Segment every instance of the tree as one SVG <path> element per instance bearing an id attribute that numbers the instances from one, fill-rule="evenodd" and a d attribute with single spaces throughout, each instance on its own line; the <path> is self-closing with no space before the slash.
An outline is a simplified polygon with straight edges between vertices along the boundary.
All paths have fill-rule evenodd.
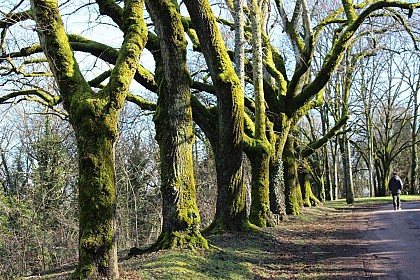
<path id="1" fill-rule="evenodd" d="M 252 34 L 252 62 L 253 74 L 252 72 L 255 106 L 254 121 L 255 127 L 251 133 L 251 137 L 245 137 L 245 150 L 249 159 L 251 164 L 252 182 L 250 216 L 250 222 L 260 227 L 273 226 L 273 223 L 270 210 L 269 193 L 269 165 L 272 149 L 271 145 L 266 134 L 268 125 L 266 123 L 265 103 L 263 87 L 263 45 L 261 35 L 263 28 L 264 16 L 268 4 L 264 1 L 249 0 L 248 3 Z"/>
<path id="2" fill-rule="evenodd" d="M 416 194 L 418 190 L 418 141 L 419 127 L 418 123 L 419 105 L 418 95 L 420 90 L 420 68 L 418 52 L 414 52 L 407 55 L 402 55 L 402 59 L 401 66 L 397 65 L 398 71 L 401 76 L 402 80 L 406 83 L 409 88 L 410 93 L 413 97 L 411 129 L 411 159 L 410 194 Z"/>
<path id="3" fill-rule="evenodd" d="M 177 246 L 198 246 L 208 248 L 207 242 L 200 234 L 200 215 L 197 207 L 193 168 L 192 147 L 194 140 L 192 120 L 192 111 L 190 97 L 190 76 L 186 67 L 186 40 L 178 5 L 174 2 L 168 1 L 152 1 L 146 0 L 148 10 L 152 17 L 160 44 L 160 56 L 157 60 L 156 78 L 159 85 L 157 109 L 154 118 L 157 133 L 156 138 L 160 147 L 161 171 L 161 190 L 163 198 L 163 225 L 162 232 L 157 245 L 160 249 Z"/>
<path id="4" fill-rule="evenodd" d="M 391 13 L 395 14 L 392 8 L 396 7 L 406 9 L 413 9 L 419 7 L 417 4 L 413 5 L 408 3 L 383 1 L 377 1 L 373 3 L 366 2 L 356 5 L 351 1 L 343 1 L 341 6 L 326 16 L 320 19 L 313 29 L 310 11 L 306 1 L 296 1 L 293 12 L 289 18 L 284 2 L 279 1 L 276 6 L 283 21 L 283 27 L 289 38 L 295 54 L 296 65 L 291 79 L 287 79 L 287 74 L 279 68 L 277 69 L 281 75 L 277 74 L 278 79 L 278 87 L 272 90 L 273 95 L 280 91 L 280 93 L 267 99 L 271 110 L 277 114 L 278 123 L 273 126 L 282 139 L 280 143 L 294 140 L 288 134 L 296 124 L 298 120 L 321 101 L 322 92 L 332 75 L 339 65 L 347 48 L 351 43 L 353 38 L 369 16 L 382 9 L 391 9 Z M 313 74 L 313 79 L 309 76 L 311 64 L 314 56 L 314 49 L 325 27 L 330 25 L 334 27 L 334 36 L 318 72 Z M 291 142 L 287 147 L 290 151 L 284 150 L 285 172 L 293 172 L 285 175 L 286 189 L 293 190 L 296 186 L 287 186 L 288 183 L 297 183 L 291 177 L 296 174 L 293 162 L 294 157 L 294 146 Z M 301 205 L 299 201 L 288 203 L 289 207 L 295 208 Z M 344 21 L 337 18 L 342 14 L 346 15 Z M 289 212 L 298 213 L 298 209 L 289 209 Z M 282 144 L 278 148 L 284 149 Z M 298 200 L 298 195 L 293 197 Z M 314 98 L 318 97 L 318 101 Z"/>
<path id="5" fill-rule="evenodd" d="M 245 191 L 243 183 L 242 168 L 242 143 L 244 127 L 243 120 L 244 109 L 243 92 L 241 86 L 240 81 L 233 68 L 224 43 L 216 23 L 215 17 L 207 0 L 193 1 L 187 0 L 185 3 L 187 7 L 199 39 L 201 48 L 207 63 L 217 95 L 218 111 L 217 115 L 216 132 L 217 142 L 212 141 L 216 160 L 216 168 L 218 176 L 218 194 L 215 218 L 210 228 L 221 230 L 241 230 L 248 222 L 245 205 Z"/>
<path id="6" fill-rule="evenodd" d="M 382 98 L 381 105 L 378 109 L 379 109 L 384 118 L 378 121 L 375 126 L 375 133 L 374 146 L 376 153 L 376 167 L 379 172 L 377 174 L 379 185 L 378 196 L 384 196 L 388 188 L 388 184 L 392 171 L 392 164 L 396 156 L 411 146 L 411 139 L 408 135 L 407 128 L 409 124 L 410 118 L 409 110 L 406 110 L 401 104 L 405 101 L 401 97 L 403 80 L 395 81 L 396 74 L 389 59 L 385 66 L 385 70 L 388 78 L 386 88 Z"/>
<path id="7" fill-rule="evenodd" d="M 38 106 L 23 106 L 19 104 L 7 109 L 7 122 L 2 122 L 1 138 L 11 137 L 13 146 L 8 146 L 3 140 L 2 170 L 8 169 L 10 180 L 5 181 L 5 189 L 0 191 L 1 224 L 0 229 L 0 244 L 2 255 L 6 260 L 0 266 L 0 278 L 18 277 L 68 264 L 69 260 L 77 258 L 77 202 L 76 181 L 77 176 L 75 160 L 76 152 L 72 147 L 74 143 L 69 125 L 63 125 L 60 119 L 47 113 L 48 111 Z M 22 112 L 26 113 L 22 119 L 18 119 L 18 115 Z M 1 172 L 0 178 L 5 178 Z"/>
<path id="8" fill-rule="evenodd" d="M 79 206 L 80 210 L 79 225 L 80 234 L 79 247 L 79 261 L 76 276 L 80 278 L 94 279 L 99 277 L 118 278 L 117 251 L 115 240 L 115 209 L 116 205 L 114 156 L 115 150 L 115 143 L 118 133 L 117 129 L 118 117 L 128 91 L 131 80 L 136 70 L 138 59 L 147 39 L 147 30 L 143 20 L 143 1 L 126 1 L 124 8 L 124 41 L 119 53 L 117 61 L 111 74 L 109 83 L 104 89 L 98 92 L 93 91 L 83 76 L 74 57 L 60 14 L 57 1 L 32 0 L 31 5 L 32 16 L 36 23 L 36 29 L 42 46 L 56 81 L 60 95 L 63 100 L 63 105 L 69 116 L 69 120 L 74 129 L 78 148 L 79 180 Z M 100 6 L 102 2 L 97 1 Z"/>

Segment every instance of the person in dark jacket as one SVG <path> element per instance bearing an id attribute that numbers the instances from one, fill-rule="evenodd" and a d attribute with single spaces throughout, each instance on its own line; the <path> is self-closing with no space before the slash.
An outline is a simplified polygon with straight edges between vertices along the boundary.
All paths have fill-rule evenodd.
<path id="1" fill-rule="evenodd" d="M 400 199 L 400 195 L 403 188 L 403 183 L 400 177 L 394 172 L 389 182 L 389 189 L 391 192 L 393 198 L 393 202 L 394 210 L 401 210 Z"/>

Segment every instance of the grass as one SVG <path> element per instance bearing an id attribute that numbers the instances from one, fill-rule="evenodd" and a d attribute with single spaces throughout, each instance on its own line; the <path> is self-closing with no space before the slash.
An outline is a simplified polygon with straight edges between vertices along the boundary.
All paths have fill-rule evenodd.
<path id="1" fill-rule="evenodd" d="M 345 199 L 341 199 L 334 201 L 328 201 L 323 205 L 330 208 L 340 209 L 343 209 L 357 207 L 363 205 L 371 204 L 388 203 L 392 203 L 392 198 L 389 194 L 389 196 L 383 197 L 375 197 L 355 198 L 354 204 L 347 204 Z M 412 201 L 416 201 L 420 200 L 420 195 L 401 195 L 401 201 L 403 202 Z"/>
<path id="2" fill-rule="evenodd" d="M 252 279 L 253 275 L 246 261 L 246 257 L 244 253 L 239 254 L 229 249 L 224 249 L 213 247 L 209 250 L 202 251 L 178 250 L 165 250 L 134 258 L 123 263 L 122 268 L 123 271 L 122 276 L 127 279 L 166 279 L 170 280 L 189 279 Z"/>

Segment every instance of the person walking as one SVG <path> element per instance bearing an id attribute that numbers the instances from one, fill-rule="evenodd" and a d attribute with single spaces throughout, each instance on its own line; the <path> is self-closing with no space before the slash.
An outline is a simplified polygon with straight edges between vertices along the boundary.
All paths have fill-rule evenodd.
<path id="1" fill-rule="evenodd" d="M 400 195 L 403 188 L 403 183 L 401 179 L 397 174 L 395 171 L 389 181 L 389 189 L 391 192 L 393 198 L 393 202 L 394 210 L 401 210 L 401 208 Z"/>

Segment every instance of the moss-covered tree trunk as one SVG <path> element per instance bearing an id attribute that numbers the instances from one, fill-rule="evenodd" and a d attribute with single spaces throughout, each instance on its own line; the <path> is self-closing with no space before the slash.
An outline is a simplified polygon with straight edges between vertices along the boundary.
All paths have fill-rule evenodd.
<path id="1" fill-rule="evenodd" d="M 248 4 L 250 8 L 249 16 L 251 20 L 252 38 L 252 51 L 253 78 L 255 109 L 255 129 L 251 139 L 247 137 L 245 142 L 248 157 L 251 163 L 251 175 L 252 173 L 251 191 L 250 222 L 260 227 L 273 226 L 272 216 L 270 211 L 269 194 L 269 162 L 272 149 L 266 135 L 267 119 L 265 112 L 265 104 L 263 86 L 263 60 L 262 41 L 261 37 L 262 29 L 261 25 L 263 16 L 260 4 L 255 0 L 248 0 Z"/>
<path id="2" fill-rule="evenodd" d="M 298 178 L 297 164 L 295 156 L 294 140 L 293 136 L 289 135 L 287 139 L 286 143 L 284 147 L 283 156 L 284 174 L 285 184 L 286 210 L 287 214 L 296 215 L 300 214 L 302 211 L 303 202 L 301 190 Z"/>
<path id="3" fill-rule="evenodd" d="M 311 176 L 307 169 L 307 168 L 311 168 L 308 166 L 304 166 L 306 167 L 301 166 L 303 167 L 299 168 L 298 174 L 299 182 L 301 189 L 302 196 L 303 202 L 303 206 L 309 207 L 313 206 L 317 206 L 321 205 L 321 203 L 317 197 L 313 193 L 310 180 Z"/>
<path id="4" fill-rule="evenodd" d="M 273 214 L 279 215 L 280 219 L 282 220 L 286 218 L 285 196 L 284 183 L 283 162 L 281 158 L 273 156 L 270 160 L 269 167 L 269 191 L 270 209 Z"/>
<path id="5" fill-rule="evenodd" d="M 193 170 L 192 145 L 194 141 L 192 118 L 190 86 L 191 80 L 186 65 L 186 41 L 179 11 L 176 2 L 165 0 L 154 1 L 146 0 L 146 5 L 155 25 L 155 30 L 159 38 L 161 49 L 161 59 L 157 61 L 156 78 L 159 84 L 157 108 L 154 119 L 156 127 L 156 136 L 160 149 L 161 177 L 161 189 L 163 201 L 163 223 L 162 232 L 157 243 L 157 248 L 168 248 L 177 246 L 184 247 L 208 247 L 206 240 L 200 234 L 200 217 L 196 201 L 196 193 Z"/>
<path id="6" fill-rule="evenodd" d="M 259 141 L 254 141 L 256 146 L 251 148 L 251 150 L 247 148 L 247 155 L 251 165 L 251 173 L 252 177 L 251 184 L 251 203 L 249 219 L 251 223 L 261 227 L 273 226 L 274 224 L 270 209 L 269 192 L 269 174 L 270 148 L 268 145 L 264 145 L 264 143 L 259 143 Z"/>
<path id="7" fill-rule="evenodd" d="M 269 140 L 273 148 L 270 161 L 269 172 L 269 184 L 270 206 L 272 213 L 275 214 L 280 215 L 280 219 L 285 219 L 287 215 L 286 206 L 285 176 L 284 169 L 284 164 L 282 156 L 284 149 L 285 141 L 283 141 L 282 136 L 277 133 L 277 131 L 280 131 L 279 127 L 276 127 L 276 123 L 273 123 L 272 131 L 269 135 Z M 281 129 L 281 131 L 288 131 L 288 129 Z"/>
<path id="8" fill-rule="evenodd" d="M 95 119 L 91 118 L 93 111 L 86 106 L 87 110 L 78 111 L 72 119 L 72 123 L 75 130 L 78 148 L 79 178 L 79 240 L 80 244 L 78 273 L 76 277 L 81 279 L 103 277 L 118 278 L 116 235 L 116 198 L 114 157 L 117 134 L 116 126 L 118 119 L 117 115 L 108 116 L 106 120 L 102 118 Z"/>
<path id="9" fill-rule="evenodd" d="M 125 15 L 124 21 L 126 29 L 123 43 L 107 86 L 99 92 L 94 92 L 83 77 L 73 54 L 59 13 L 57 1 L 31 0 L 31 8 L 42 48 L 47 58 L 60 92 L 64 107 L 68 113 L 71 124 L 75 131 L 78 149 L 79 177 L 78 187 L 79 191 L 79 257 L 78 268 L 74 275 L 77 279 L 115 279 L 119 277 L 117 259 L 116 236 L 116 196 L 114 163 L 115 143 L 118 136 L 117 126 L 119 113 L 122 107 L 137 66 L 139 57 L 147 39 L 147 29 L 143 20 L 143 1 L 126 1 L 124 9 Z"/>
<path id="10" fill-rule="evenodd" d="M 243 92 L 240 81 L 234 70 L 216 22 L 216 19 L 207 0 L 186 0 L 185 2 L 200 41 L 201 47 L 211 74 L 212 79 L 217 93 L 218 113 L 217 130 L 218 128 L 218 148 L 215 152 L 217 169 L 218 189 L 215 218 L 209 229 L 228 230 L 240 230 L 248 224 L 245 201 L 245 190 L 243 182 L 243 161 L 242 146 L 244 126 L 243 122 L 244 110 L 244 100 Z"/>
<path id="11" fill-rule="evenodd" d="M 250 210 L 250 222 L 258 226 L 262 227 L 273 226 L 275 225 L 271 213 L 270 209 L 269 194 L 269 162 L 270 156 L 268 152 L 262 152 L 256 157 L 250 158 L 251 165 L 252 169 L 252 183 L 251 196 L 252 198 Z"/>

